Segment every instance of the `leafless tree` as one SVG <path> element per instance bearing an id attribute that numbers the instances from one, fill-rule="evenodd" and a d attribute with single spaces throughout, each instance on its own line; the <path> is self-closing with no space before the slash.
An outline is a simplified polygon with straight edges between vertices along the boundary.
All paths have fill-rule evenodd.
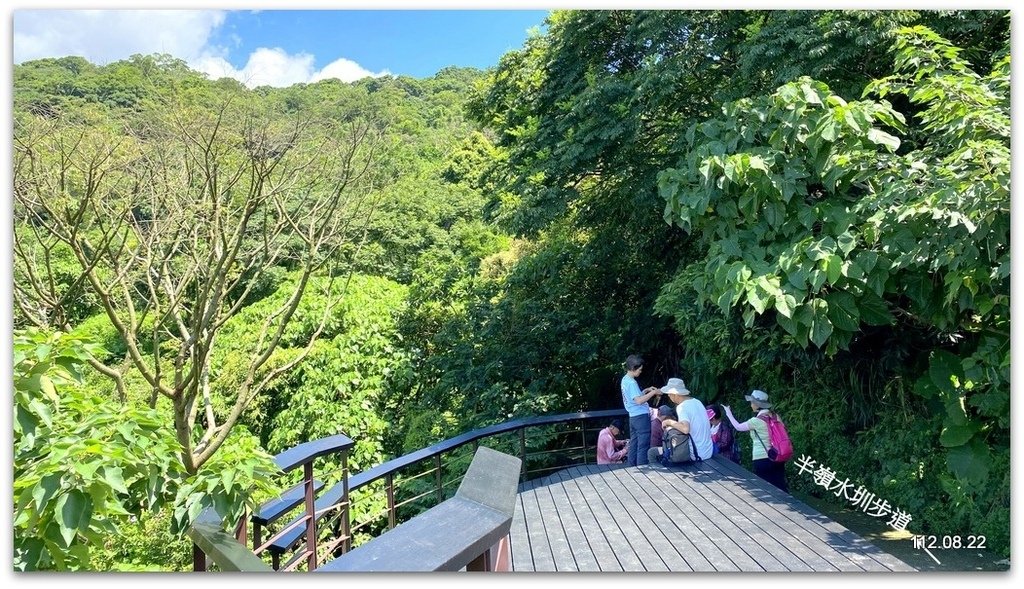
<path id="1" fill-rule="evenodd" d="M 14 300 L 19 320 L 54 328 L 70 328 L 65 306 L 83 291 L 94 297 L 124 342 L 128 352 L 123 366 L 93 365 L 113 380 L 123 400 L 127 369 L 137 370 L 152 389 L 150 404 L 155 407 L 161 395 L 173 404 L 175 427 L 186 469 L 193 473 L 216 452 L 247 407 L 273 381 L 302 361 L 320 334 L 337 298 L 329 301 L 307 346 L 284 363 L 268 363 L 315 274 L 331 275 L 342 245 L 357 246 L 373 207 L 374 179 L 383 144 L 382 126 L 372 118 L 351 117 L 346 121 L 282 113 L 236 98 L 211 107 L 169 105 L 135 121 L 45 119 L 29 115 L 16 119 L 14 136 L 15 270 Z M 222 328 L 244 305 L 267 271 L 281 265 L 295 272 L 288 297 L 262 319 L 256 346 L 248 352 L 248 365 L 228 411 L 215 412 L 210 383 L 211 358 Z M 73 255 L 76 277 L 58 277 L 55 258 Z"/>

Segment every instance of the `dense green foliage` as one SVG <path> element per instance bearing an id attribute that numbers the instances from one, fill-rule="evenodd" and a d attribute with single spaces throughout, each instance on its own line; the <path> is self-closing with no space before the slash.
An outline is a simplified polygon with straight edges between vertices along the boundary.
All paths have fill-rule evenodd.
<path id="1" fill-rule="evenodd" d="M 870 85 L 864 94 L 906 93 L 929 140 L 918 149 L 897 152 L 901 140 L 878 127 L 905 133 L 905 117 L 885 102 L 846 102 L 821 83 L 801 78 L 763 99 L 738 101 L 722 107 L 724 117 L 695 124 L 688 131 L 685 165 L 660 175 L 666 220 L 699 235 L 707 256 L 687 267 L 664 289 L 658 308 L 676 316 L 679 325 L 692 325 L 703 306 L 741 312 L 745 329 L 781 327 L 784 337 L 772 339 L 768 350 L 794 344 L 824 348 L 829 359 L 844 351 L 838 365 L 875 356 L 880 360 L 865 374 L 852 368 L 849 382 L 898 378 L 899 382 L 882 384 L 887 396 L 922 409 L 932 437 L 897 442 L 890 457 L 865 457 L 865 462 L 891 461 L 873 485 L 888 488 L 917 471 L 923 480 L 924 448 L 946 459 L 935 480 L 921 483 L 931 502 L 912 495 L 906 499 L 933 524 L 960 529 L 986 529 L 991 536 L 1006 539 L 998 529 L 1005 520 L 988 517 L 1006 488 L 1004 480 L 988 478 L 992 465 L 1008 463 L 1009 405 L 1009 133 L 1008 58 L 998 62 L 988 77 L 977 76 L 958 56 L 958 51 L 929 30 L 919 27 L 897 31 L 894 75 Z M 959 521 L 948 522 L 940 494 L 949 493 L 967 513 L 958 512 Z M 906 335 L 878 350 L 877 340 L 889 327 Z M 874 425 L 877 416 L 865 416 L 864 425 Z"/>
<path id="2" fill-rule="evenodd" d="M 409 356 L 396 325 L 407 305 L 406 287 L 384 278 L 355 275 L 348 281 L 335 281 L 331 288 L 344 291 L 340 304 L 331 309 L 331 319 L 312 351 L 298 367 L 276 383 L 247 414 L 245 422 L 260 438 L 269 451 L 276 453 L 306 441 L 344 433 L 357 442 L 348 458 L 349 468 L 356 472 L 378 464 L 385 453 L 384 440 L 390 425 L 402 408 L 399 392 L 409 389 L 412 377 Z M 300 351 L 308 340 L 317 316 L 323 312 L 322 303 L 311 297 L 309 303 L 300 306 L 290 326 L 287 345 L 278 349 L 269 364 L 283 363 Z M 283 288 L 266 299 L 251 305 L 229 325 L 226 334 L 236 346 L 244 349 L 246 340 L 258 337 L 253 319 L 274 305 L 273 298 L 287 296 L 288 289 Z M 236 374 L 231 365 L 238 352 L 228 349 L 218 362 L 224 374 L 214 384 L 227 392 L 233 389 Z M 332 483 L 339 480 L 340 465 L 336 459 L 318 465 L 323 471 L 320 477 Z"/>
<path id="3" fill-rule="evenodd" d="M 260 148 L 273 149 L 284 125 L 261 137 L 235 125 L 245 117 L 229 101 L 261 114 L 270 125 L 321 118 L 336 126 L 371 119 L 384 131 L 377 148 L 387 156 L 365 174 L 368 191 L 347 213 L 366 222 L 341 219 L 344 241 L 313 253 L 330 257 L 323 270 L 306 279 L 298 269 L 303 243 L 297 239 L 279 241 L 277 264 L 260 267 L 256 254 L 266 249 L 259 232 L 244 233 L 241 249 L 252 266 L 230 277 L 238 286 L 226 291 L 224 306 L 237 306 L 237 315 L 226 315 L 211 353 L 211 368 L 199 384 L 197 423 L 220 424 L 231 414 L 251 360 L 250 350 L 261 342 L 261 323 L 291 298 L 300 280 L 307 289 L 282 331 L 280 343 L 253 375 L 262 379 L 276 369 L 289 368 L 248 407 L 224 443 L 195 474 L 168 476 L 168 486 L 152 513 L 130 506 L 114 527 L 102 511 L 95 519 L 105 535 L 86 538 L 92 561 L 42 558 L 25 566 L 48 568 L 180 569 L 189 565 L 180 533 L 203 507 L 215 507 L 230 520 L 269 494 L 274 471 L 263 448 L 276 453 L 304 441 L 343 432 L 358 441 L 348 467 L 363 470 L 400 451 L 404 391 L 412 386 L 416 333 L 402 334 L 409 310 L 407 288 L 387 278 L 410 284 L 421 257 L 435 260 L 431 274 L 418 273 L 428 283 L 466 256 L 483 256 L 503 241 L 480 221 L 483 204 L 478 168 L 489 143 L 467 123 L 460 106 L 479 72 L 450 68 L 427 80 L 393 78 L 344 84 L 332 80 L 306 86 L 248 91 L 231 81 L 207 81 L 171 57 L 138 57 L 99 68 L 76 58 L 37 61 L 18 66 L 15 96 L 21 163 L 16 176 L 35 185 L 23 192 L 49 199 L 49 191 L 64 199 L 57 207 L 109 191 L 104 206 L 121 198 L 118 187 L 148 182 L 137 174 L 153 161 L 174 161 L 177 152 L 162 121 L 174 121 L 177 114 L 192 118 L 199 125 L 183 131 L 205 137 L 221 171 L 250 168 L 272 185 L 283 180 L 263 171 Z M 127 331 L 113 324 L 101 287 L 119 273 L 100 268 L 95 283 L 81 276 L 92 244 L 137 247 L 150 237 L 144 224 L 116 227 L 119 210 L 92 216 L 53 208 L 90 242 L 76 254 L 64 241 L 78 236 L 54 235 L 51 216 L 18 204 L 16 282 L 22 290 L 15 324 L 40 323 L 62 327 L 98 343 L 87 357 L 100 372 L 88 370 L 63 394 L 95 396 L 98 414 L 117 411 L 162 436 L 175 434 L 169 427 L 183 413 L 153 386 L 153 374 L 170 374 L 178 349 L 172 314 L 174 292 L 147 290 L 145 272 L 137 274 L 138 295 L 121 303 L 137 316 L 112 314 L 139 327 Z M 187 254 L 180 241 L 156 252 L 174 272 L 207 255 L 207 249 Z M 35 535 L 55 534 L 56 524 L 40 531 L 37 512 L 21 505 L 29 528 L 16 534 L 38 556 Z M 356 502 L 355 519 L 380 511 L 382 496 Z M 326 148 L 313 137 L 304 136 L 300 145 L 283 145 L 292 154 Z M 318 476 L 330 483 L 341 477 L 336 460 L 318 465 Z M 183 161 L 182 171 L 217 180 L 201 161 Z M 172 210 L 142 207 L 131 216 L 170 216 Z M 30 468 L 23 478 L 29 494 L 39 477 Z M 202 122 L 209 116 L 220 117 L 224 131 Z M 103 435 L 102 430 L 84 426 L 77 436 Z M 190 441 L 200 453 L 208 442 L 197 434 Z M 169 526 L 161 535 L 147 535 L 145 530 L 161 524 Z M 179 318 L 190 326 L 198 312 L 186 311 Z M 65 166 L 59 179 L 48 171 L 55 163 Z M 220 176 L 229 189 L 240 175 Z M 203 292 L 182 281 L 181 293 Z M 31 396 L 24 399 L 34 411 L 41 401 Z M 43 445 L 38 451 L 49 461 L 52 448 Z M 133 88 L 128 98 L 112 98 L 125 88 Z M 116 395 L 107 373 L 117 374 Z M 104 470 L 82 459 L 83 468 Z M 120 533 L 133 541 L 112 541 Z M 39 468 L 24 455 L 25 467 Z M 54 148 L 36 150 L 44 140 Z M 102 150 L 115 145 L 110 158 Z"/>
<path id="4" fill-rule="evenodd" d="M 520 416 L 620 406 L 621 361 L 632 352 L 647 358 L 643 387 L 681 375 L 701 400 L 739 406 L 751 387 L 767 390 L 784 418 L 798 449 L 913 515 L 913 533 L 985 534 L 994 549 L 1009 551 L 1009 22 L 1006 12 L 912 11 L 556 11 L 547 26 L 487 73 L 450 67 L 427 79 L 392 77 L 248 90 L 233 80 L 209 81 L 170 56 L 140 56 L 100 67 L 72 57 L 16 65 L 14 101 L 18 145 L 54 145 L 37 168 L 15 167 L 17 191 L 66 153 L 77 168 L 44 184 L 69 206 L 91 194 L 87 169 L 103 170 L 115 202 L 128 186 L 160 182 L 139 172 L 158 157 L 149 147 L 171 132 L 155 118 L 225 112 L 226 137 L 186 124 L 209 141 L 223 169 L 260 171 L 265 162 L 317 153 L 329 129 L 369 120 L 378 138 L 356 200 L 340 221 L 338 238 L 306 251 L 298 233 L 275 242 L 281 255 L 237 267 L 219 308 L 224 314 L 191 406 L 161 395 L 150 382 L 179 350 L 167 299 L 147 287 L 147 272 L 134 273 L 126 306 L 138 311 L 136 341 L 124 338 L 94 284 L 78 278 L 83 256 L 47 233 L 48 216 L 16 206 L 15 314 L 15 554 L 19 568 L 180 570 L 190 565 L 181 531 L 204 506 L 235 516 L 298 476 L 276 477 L 267 454 L 342 431 L 357 442 L 347 464 L 355 472 L 473 428 Z M 236 410 L 238 423 L 193 474 L 183 467 L 181 421 L 218 430 Z M 81 238 L 136 248 L 148 234 L 104 231 L 103 219 L 81 221 Z M 275 345 L 257 366 L 251 360 L 266 338 L 262 325 L 301 290 Z M 226 104 L 244 105 L 273 131 L 244 149 L 245 127 Z M 285 121 L 315 121 L 326 129 L 281 144 Z M 385 508 L 381 494 L 356 500 L 354 522 Z M 330 483 L 342 476 L 336 460 L 317 462 L 317 477 Z M 321 201 L 297 191 L 279 201 L 286 211 Z M 181 247 L 160 254 L 172 271 L 188 267 Z M 259 231 L 244 229 L 241 251 L 260 251 Z M 211 440 L 198 429 L 184 437 L 200 454 Z M 813 481 L 792 471 L 791 487 L 815 494 Z M 34 323 L 72 333 L 61 337 L 20 329 Z M 160 216 L 156 210 L 131 211 L 138 228 Z M 249 384 L 276 376 L 241 404 Z M 171 140 L 163 156 L 194 149 Z M 416 480 L 406 496 L 429 490 L 429 481 Z M 177 171 L 203 168 L 194 160 Z"/>
<path id="5" fill-rule="evenodd" d="M 587 341 L 588 328 L 610 335 L 620 331 L 619 349 L 601 348 L 597 357 L 610 376 L 628 351 L 647 356 L 650 384 L 680 373 L 703 400 L 742 404 L 742 395 L 756 386 L 772 393 L 801 450 L 914 513 L 913 530 L 947 533 L 985 530 L 993 546 L 1008 551 L 1009 483 L 1009 204 L 1008 41 L 1006 13 L 988 12 L 566 12 L 551 16 L 549 33 L 506 55 L 473 108 L 478 119 L 495 128 L 506 156 L 494 166 L 506 190 L 517 195 L 499 219 L 516 232 L 538 236 L 530 254 L 515 266 L 490 311 L 536 303 L 533 327 L 577 324 L 570 337 L 554 328 L 541 353 L 494 366 L 502 352 L 473 353 L 463 376 L 493 366 L 488 387 L 519 384 L 519 374 L 554 383 L 583 381 L 576 370 L 598 374 L 585 348 L 564 363 L 550 344 Z M 563 251 L 567 226 L 587 244 L 571 256 L 576 262 L 609 247 L 609 259 L 585 272 L 587 287 L 572 290 L 570 312 L 558 287 L 572 275 L 545 248 Z M 625 304 L 592 285 L 619 273 L 634 297 Z M 544 387 L 549 410 L 573 409 L 581 394 L 561 396 Z M 606 382 L 607 406 L 617 405 L 614 384 Z M 629 248 L 608 238 L 608 228 L 627 239 Z M 794 481 L 796 487 L 814 492 L 810 480 Z M 672 332 L 651 320 L 670 318 Z"/>
<path id="6" fill-rule="evenodd" d="M 79 387 L 82 367 L 90 352 L 90 343 L 70 336 L 30 330 L 14 334 L 14 496 L 15 502 L 14 565 L 17 570 L 57 569 L 74 570 L 88 569 L 105 536 L 117 533 L 120 526 L 135 512 L 160 509 L 174 495 L 182 469 L 176 460 L 177 444 L 155 411 L 123 407 Z"/>
<path id="7" fill-rule="evenodd" d="M 32 328 L 14 332 L 15 393 L 14 480 L 15 510 L 15 567 L 20 570 L 87 570 L 124 565 L 162 570 L 190 560 L 189 552 L 180 541 L 183 531 L 202 508 L 213 507 L 230 519 L 274 492 L 269 483 L 276 470 L 254 437 L 239 428 L 208 468 L 189 477 L 177 459 L 180 450 L 163 412 L 143 407 L 123 406 L 103 396 L 110 390 L 83 387 L 82 371 L 90 354 L 102 352 L 98 345 L 70 334 L 47 334 Z M 130 553 L 124 561 L 111 561 L 108 550 L 113 540 L 142 521 L 158 521 L 168 524 L 160 538 L 139 538 L 147 550 L 165 550 L 176 543 L 177 550 L 169 560 L 136 560 L 139 555 Z"/>

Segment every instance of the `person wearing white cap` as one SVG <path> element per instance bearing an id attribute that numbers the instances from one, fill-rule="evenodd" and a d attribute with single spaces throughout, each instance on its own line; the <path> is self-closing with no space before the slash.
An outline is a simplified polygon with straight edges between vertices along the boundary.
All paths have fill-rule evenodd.
<path id="1" fill-rule="evenodd" d="M 689 434 L 694 443 L 699 457 L 704 460 L 710 459 L 713 453 L 713 445 L 711 439 L 711 427 L 706 408 L 701 401 L 693 397 L 681 378 L 670 378 L 665 386 L 660 388 L 660 392 L 667 395 L 670 401 L 676 405 L 676 412 L 678 419 L 665 419 L 662 424 L 664 428 L 673 428 L 685 434 Z"/>
<path id="2" fill-rule="evenodd" d="M 768 456 L 769 431 L 767 422 L 760 417 L 775 413 L 769 410 L 772 406 L 765 391 L 754 389 L 750 395 L 745 395 L 745 399 L 750 403 L 751 409 L 755 412 L 755 416 L 742 423 L 737 421 L 728 405 L 722 406 L 727 416 L 736 431 L 740 432 L 749 431 L 753 432 L 752 439 L 752 464 L 754 472 L 761 478 L 782 490 L 788 493 L 788 485 L 786 481 L 784 463 L 771 460 Z"/>

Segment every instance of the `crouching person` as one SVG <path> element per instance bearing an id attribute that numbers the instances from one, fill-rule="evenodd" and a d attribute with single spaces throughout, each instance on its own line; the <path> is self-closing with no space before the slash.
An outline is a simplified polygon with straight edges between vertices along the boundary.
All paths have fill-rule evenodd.
<path id="1" fill-rule="evenodd" d="M 662 430 L 662 443 L 648 449 L 648 463 L 653 464 L 661 462 L 661 458 L 663 450 L 665 436 L 664 435 L 665 431 L 664 424 L 665 420 L 675 418 L 675 412 L 671 406 L 667 405 L 662 405 L 657 410 L 658 428 Z"/>
<path id="2" fill-rule="evenodd" d="M 624 447 L 628 445 L 628 441 L 616 439 L 622 429 L 622 421 L 619 419 L 614 419 L 608 426 L 600 431 L 597 446 L 597 464 L 610 464 L 622 462 L 627 455 L 628 449 Z"/>
<path id="3" fill-rule="evenodd" d="M 656 456 L 660 457 L 663 464 L 682 463 L 710 459 L 713 453 L 713 445 L 711 439 L 711 426 L 705 406 L 697 399 L 692 397 L 683 380 L 678 378 L 671 378 L 665 386 L 660 389 L 676 407 L 674 420 L 671 415 L 660 418 L 665 432 L 663 446 L 659 448 Z M 665 456 L 666 451 L 671 451 L 670 455 Z"/>

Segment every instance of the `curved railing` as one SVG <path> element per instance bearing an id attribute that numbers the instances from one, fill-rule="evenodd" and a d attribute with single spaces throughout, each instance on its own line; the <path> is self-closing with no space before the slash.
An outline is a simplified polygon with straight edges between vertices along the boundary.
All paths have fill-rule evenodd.
<path id="1" fill-rule="evenodd" d="M 221 570 L 267 570 L 263 555 L 269 552 L 274 570 L 316 569 L 319 563 L 349 551 L 358 532 L 370 538 L 375 532 L 390 529 L 421 511 L 444 501 L 448 492 L 462 477 L 476 448 L 485 440 L 496 449 L 519 456 L 522 461 L 521 482 L 570 465 L 591 462 L 596 458 L 596 433 L 613 418 L 627 416 L 624 409 L 615 409 L 516 419 L 471 431 L 383 463 L 350 477 L 347 472 L 347 454 L 354 442 L 342 435 L 306 443 L 276 455 L 275 462 L 285 471 L 304 466 L 303 482 L 262 506 L 260 510 L 235 528 L 235 536 L 224 533 L 213 539 L 211 523 L 216 514 L 205 513 L 190 530 L 194 543 L 194 570 L 205 570 L 206 547 L 217 547 L 209 555 Z M 319 456 L 340 454 L 342 467 L 341 481 L 316 496 L 324 485 L 313 477 L 313 460 Z M 386 507 L 363 518 L 352 526 L 352 509 L 359 501 L 371 502 L 380 494 L 384 495 Z M 252 550 L 247 547 L 249 522 L 252 526 Z M 283 525 L 279 523 L 296 512 L 301 512 Z M 363 490 L 358 499 L 353 499 L 353 492 Z M 230 538 L 235 545 L 224 548 Z M 322 530 L 331 530 L 325 539 Z M 261 540 L 269 532 L 269 540 Z"/>
<path id="2" fill-rule="evenodd" d="M 245 546 L 247 538 L 247 520 L 243 519 L 235 528 L 235 537 L 222 532 L 222 518 L 214 509 L 209 508 L 200 513 L 188 532 L 193 541 L 193 569 L 197 571 L 206 570 L 206 557 L 211 556 L 220 569 L 230 571 L 261 570 L 265 567 L 259 567 L 262 562 L 253 551 L 249 551 Z M 298 489 L 302 491 L 300 496 L 305 508 L 304 514 L 290 528 L 304 531 L 310 546 L 307 563 L 315 569 L 316 537 L 316 518 L 313 511 L 315 487 L 313 475 L 313 461 L 322 456 L 340 454 L 343 473 L 347 471 L 347 453 L 354 445 L 354 441 L 342 434 L 304 443 L 289 449 L 275 456 L 273 461 L 284 474 L 301 466 L 303 470 L 303 482 Z M 342 476 L 342 484 L 347 480 L 347 476 Z M 275 502 L 264 504 L 264 509 Z"/>

